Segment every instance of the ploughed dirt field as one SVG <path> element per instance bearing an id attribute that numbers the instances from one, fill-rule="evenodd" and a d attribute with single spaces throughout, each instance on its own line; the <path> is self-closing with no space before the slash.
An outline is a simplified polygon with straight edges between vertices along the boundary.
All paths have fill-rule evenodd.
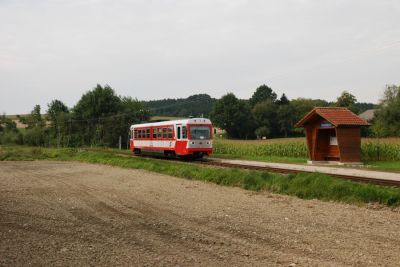
<path id="1" fill-rule="evenodd" d="M 171 177 L 143 171 L 71 162 L 57 162 L 37 161 L 33 162 L 0 162 L 0 265 L 8 266 L 29 265 L 70 265 L 113 266 L 117 265 L 144 266 L 223 266 L 227 265 L 240 266 L 246 265 L 259 266 L 344 266 L 348 265 L 363 266 L 398 266 L 400 262 L 400 212 L 387 209 L 378 209 L 323 202 L 315 200 L 308 201 L 264 192 L 260 193 Z"/>

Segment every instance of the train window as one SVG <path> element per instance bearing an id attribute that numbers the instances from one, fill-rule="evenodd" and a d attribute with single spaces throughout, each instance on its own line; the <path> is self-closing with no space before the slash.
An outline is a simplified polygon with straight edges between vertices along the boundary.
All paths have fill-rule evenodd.
<path id="1" fill-rule="evenodd" d="M 152 137 L 154 140 L 157 136 L 157 131 L 156 133 L 157 129 L 156 128 L 152 128 Z"/>
<path id="2" fill-rule="evenodd" d="M 150 128 L 147 128 L 146 131 L 146 138 L 150 138 Z"/>
<path id="3" fill-rule="evenodd" d="M 162 137 L 162 128 L 157 128 L 157 136 L 160 140 Z"/>
<path id="4" fill-rule="evenodd" d="M 167 128 L 162 128 L 163 136 L 163 138 L 167 138 Z"/>
<path id="5" fill-rule="evenodd" d="M 142 131 L 140 128 L 138 131 L 138 137 L 141 138 L 142 138 Z"/>
<path id="6" fill-rule="evenodd" d="M 210 139 L 210 128 L 207 126 L 191 126 L 190 129 L 190 139 Z"/>
<path id="7" fill-rule="evenodd" d="M 135 139 L 138 138 L 138 131 L 136 130 L 134 130 L 134 137 Z"/>
<path id="8" fill-rule="evenodd" d="M 178 126 L 177 129 L 177 139 L 181 139 L 181 126 Z"/>
<path id="9" fill-rule="evenodd" d="M 172 126 L 170 127 L 168 127 L 168 138 L 173 138 L 173 130 Z"/>
<path id="10" fill-rule="evenodd" d="M 182 139 L 186 139 L 187 137 L 187 128 L 188 127 L 184 126 L 182 128 Z"/>

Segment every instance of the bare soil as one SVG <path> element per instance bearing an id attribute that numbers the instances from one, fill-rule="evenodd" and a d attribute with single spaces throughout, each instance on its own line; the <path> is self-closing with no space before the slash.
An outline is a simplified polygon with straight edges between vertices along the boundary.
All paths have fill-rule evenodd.
<path id="1" fill-rule="evenodd" d="M 95 266 L 239 266 L 249 265 L 256 266 L 397 266 L 400 262 L 400 213 L 386 208 L 362 207 L 312 200 L 308 201 L 266 192 L 258 193 L 206 183 L 181 179 L 144 171 L 70 162 L 0 162 L 0 265 L 7 266 L 31 265 L 78 266 L 86 265 Z"/>

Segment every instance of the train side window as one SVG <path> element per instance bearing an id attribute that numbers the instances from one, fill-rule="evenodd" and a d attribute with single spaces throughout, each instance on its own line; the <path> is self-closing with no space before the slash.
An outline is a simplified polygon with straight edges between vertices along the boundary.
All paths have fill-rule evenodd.
<path id="1" fill-rule="evenodd" d="M 163 138 L 167 138 L 167 128 L 162 128 L 163 136 Z"/>
<path id="2" fill-rule="evenodd" d="M 152 137 L 154 140 L 157 136 L 157 131 L 156 133 L 157 129 L 156 128 L 152 128 Z"/>
<path id="3" fill-rule="evenodd" d="M 140 130 L 142 129 L 138 130 L 138 136 L 140 140 L 142 137 L 142 130 Z"/>
<path id="4" fill-rule="evenodd" d="M 177 135 L 176 133 L 177 139 L 181 139 L 181 126 L 177 126 Z"/>
<path id="5" fill-rule="evenodd" d="M 186 139 L 187 137 L 187 127 L 186 126 L 182 126 L 182 139 Z"/>
<path id="6" fill-rule="evenodd" d="M 147 128 L 146 131 L 146 138 L 148 138 L 149 140 L 150 136 L 150 128 Z"/>
<path id="7" fill-rule="evenodd" d="M 160 140 L 162 137 L 162 128 L 157 128 L 157 136 Z"/>
<path id="8" fill-rule="evenodd" d="M 137 130 L 134 130 L 134 137 L 135 139 L 139 136 L 137 134 Z"/>
<path id="9" fill-rule="evenodd" d="M 173 138 L 173 130 L 172 126 L 170 127 L 168 127 L 168 138 Z"/>

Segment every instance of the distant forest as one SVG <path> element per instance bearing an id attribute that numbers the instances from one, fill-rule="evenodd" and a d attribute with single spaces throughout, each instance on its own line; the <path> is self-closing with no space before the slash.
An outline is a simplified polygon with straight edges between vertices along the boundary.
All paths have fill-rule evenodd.
<path id="1" fill-rule="evenodd" d="M 196 117 L 204 116 L 210 117 L 214 124 L 218 127 L 225 130 L 228 136 L 232 138 L 249 139 L 266 137 L 269 138 L 299 136 L 303 135 L 302 130 L 294 129 L 294 124 L 315 107 L 327 107 L 332 106 L 348 108 L 358 114 L 370 109 L 376 109 L 378 105 L 371 103 L 366 103 L 358 102 L 355 96 L 347 91 L 343 91 L 334 102 L 329 102 L 324 100 L 300 98 L 289 100 L 284 93 L 279 97 L 271 88 L 266 85 L 262 85 L 257 88 L 252 96 L 248 99 L 239 99 L 232 93 L 228 93 L 219 99 L 215 99 L 206 94 L 199 94 L 190 96 L 187 98 L 156 100 L 142 102 L 148 109 L 150 115 L 155 116 Z M 368 135 L 367 131 L 363 134 Z"/>
<path id="2" fill-rule="evenodd" d="M 200 116 L 208 117 L 212 110 L 217 100 L 213 98 L 207 94 L 196 94 L 186 98 L 170 99 L 143 101 L 143 104 L 148 108 L 151 115 L 154 116 L 162 116 L 185 117 L 202 117 Z"/>
<path id="3" fill-rule="evenodd" d="M 213 98 L 207 94 L 197 94 L 184 98 L 171 98 L 159 100 L 141 101 L 147 107 L 149 111 L 152 116 L 160 116 L 183 117 L 198 117 L 203 116 L 208 118 L 212 111 L 214 106 L 218 99 Z M 365 111 L 370 109 L 374 109 L 378 106 L 377 104 L 361 102 L 354 102 L 351 108 L 355 113 L 360 114 Z M 306 102 L 311 101 L 317 104 L 322 107 L 335 106 L 337 102 L 328 102 L 324 100 L 314 99 L 315 100 L 299 98 L 294 101 L 302 101 L 302 100 Z"/>

